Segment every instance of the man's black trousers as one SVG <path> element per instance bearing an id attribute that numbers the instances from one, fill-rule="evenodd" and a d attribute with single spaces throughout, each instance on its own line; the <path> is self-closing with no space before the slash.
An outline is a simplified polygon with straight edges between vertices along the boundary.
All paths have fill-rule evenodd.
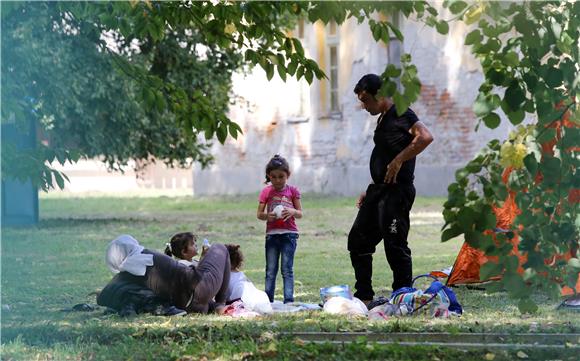
<path id="1" fill-rule="evenodd" d="M 348 236 L 348 248 L 356 279 L 354 296 L 362 300 L 371 300 L 374 296 L 372 285 L 372 268 L 373 254 L 381 240 L 384 240 L 384 247 L 387 260 L 393 273 L 394 280 L 392 286 L 393 291 L 402 287 L 411 286 L 412 276 L 412 266 L 411 251 L 408 246 L 407 240 L 410 224 L 409 215 L 415 196 L 415 187 L 411 184 L 370 184 L 363 202 Z"/>

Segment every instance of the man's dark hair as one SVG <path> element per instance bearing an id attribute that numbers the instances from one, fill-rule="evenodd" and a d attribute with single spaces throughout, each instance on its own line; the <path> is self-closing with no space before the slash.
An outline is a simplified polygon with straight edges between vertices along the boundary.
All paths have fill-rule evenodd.
<path id="1" fill-rule="evenodd" d="M 371 95 L 375 96 L 382 85 L 382 80 L 378 75 L 374 74 L 366 74 L 359 80 L 354 89 L 354 93 L 358 95 L 364 91 Z"/>

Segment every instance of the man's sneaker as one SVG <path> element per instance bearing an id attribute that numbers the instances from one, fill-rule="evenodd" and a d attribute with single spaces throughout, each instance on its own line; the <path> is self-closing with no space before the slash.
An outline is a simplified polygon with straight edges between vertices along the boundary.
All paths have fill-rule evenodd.
<path id="1" fill-rule="evenodd" d="M 368 309 L 368 305 L 372 303 L 374 301 L 371 299 L 369 300 L 361 300 L 367 307 Z"/>
<path id="2" fill-rule="evenodd" d="M 165 308 L 164 307 L 163 314 L 165 316 L 183 316 L 187 314 L 187 312 L 174 306 L 169 306 Z"/>
<path id="3" fill-rule="evenodd" d="M 385 297 L 381 296 L 371 301 L 367 304 L 366 305 L 368 309 L 369 310 L 370 310 L 376 307 L 384 304 L 389 302 L 389 299 Z"/>

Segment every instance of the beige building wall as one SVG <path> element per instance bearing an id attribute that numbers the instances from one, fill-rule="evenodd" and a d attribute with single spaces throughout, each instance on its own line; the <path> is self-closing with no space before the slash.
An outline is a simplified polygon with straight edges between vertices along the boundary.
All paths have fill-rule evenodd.
<path id="1" fill-rule="evenodd" d="M 133 164 L 129 164 L 123 173 L 119 172 L 109 172 L 104 164 L 97 159 L 91 159 L 89 160 L 81 160 L 73 165 L 68 163 L 64 166 L 57 164 L 51 165 L 56 169 L 63 171 L 68 177 L 70 181 L 65 183 L 65 188 L 62 192 L 73 193 L 100 192 L 111 193 L 124 193 L 128 192 L 132 194 L 150 190 L 161 191 L 166 191 L 170 193 L 191 194 L 193 187 L 193 175 L 191 169 L 173 169 L 169 168 L 162 163 L 157 163 L 149 166 L 143 171 L 138 174 L 133 170 Z"/>
<path id="2" fill-rule="evenodd" d="M 304 192 L 319 192 L 333 194 L 354 195 L 365 189 L 370 179 L 368 162 L 373 146 L 372 139 L 376 118 L 361 110 L 353 89 L 359 78 L 368 73 L 381 73 L 389 62 L 397 63 L 401 53 L 411 53 L 423 85 L 419 100 L 411 107 L 434 134 L 435 142 L 418 158 L 415 183 L 419 195 L 444 195 L 456 169 L 464 164 L 493 137 L 505 138 L 510 129 L 505 121 L 499 129 L 490 131 L 482 127 L 475 133 L 476 119 L 471 108 L 482 78 L 479 64 L 463 45 L 465 36 L 471 30 L 461 24 L 453 23 L 447 36 L 440 35 L 435 30 L 413 21 L 401 21 L 400 27 L 405 37 L 404 44 L 394 41 L 387 45 L 375 42 L 367 24 L 349 20 L 336 28 L 336 33 L 322 23 L 305 24 L 303 42 L 307 55 L 317 61 L 329 77 L 331 68 L 331 46 L 338 46 L 338 110 L 331 109 L 331 83 L 327 80 L 315 81 L 309 85 L 304 81 L 289 80 L 285 83 L 276 76 L 269 83 L 260 67 L 247 76 L 237 75 L 234 79 L 234 92 L 245 100 L 232 107 L 230 117 L 242 127 L 244 134 L 236 140 L 229 138 L 224 146 L 216 144 L 212 150 L 217 162 L 207 170 L 194 169 L 194 194 L 232 194 L 257 192 L 263 185 L 265 163 L 277 152 L 289 160 L 293 174 L 289 180 Z"/>

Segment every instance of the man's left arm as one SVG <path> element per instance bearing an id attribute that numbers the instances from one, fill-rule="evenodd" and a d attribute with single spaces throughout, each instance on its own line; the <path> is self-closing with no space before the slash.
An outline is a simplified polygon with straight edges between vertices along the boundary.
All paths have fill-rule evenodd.
<path id="1" fill-rule="evenodd" d="M 422 122 L 418 121 L 410 128 L 409 132 L 414 136 L 412 142 L 395 157 L 387 167 L 387 171 L 385 177 L 385 183 L 395 183 L 396 178 L 402 165 L 402 163 L 417 156 L 419 154 L 433 141 L 433 136 L 425 125 Z"/>

